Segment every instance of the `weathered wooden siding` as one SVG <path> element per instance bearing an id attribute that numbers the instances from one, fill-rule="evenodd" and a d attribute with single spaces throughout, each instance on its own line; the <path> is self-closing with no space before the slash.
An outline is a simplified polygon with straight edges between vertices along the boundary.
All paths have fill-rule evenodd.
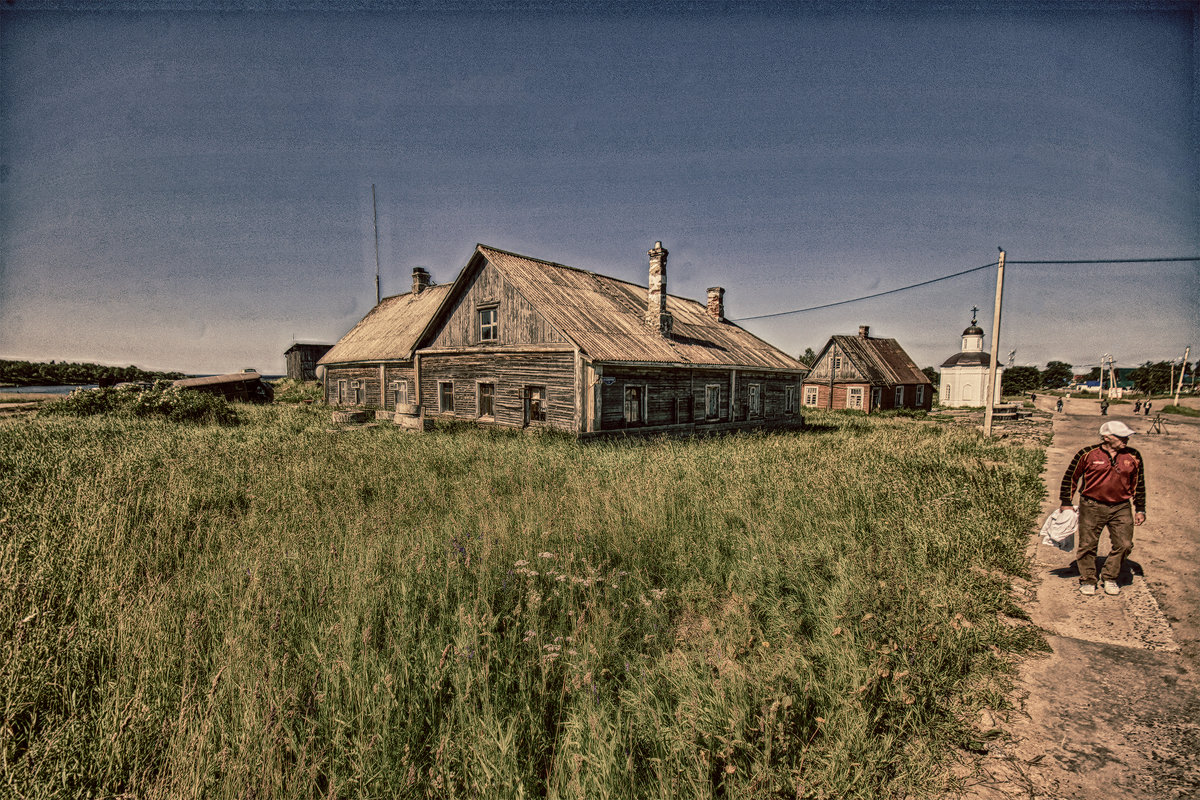
<path id="1" fill-rule="evenodd" d="M 600 430 L 678 425 L 691 427 L 736 422 L 777 422 L 800 416 L 801 378 L 793 373 L 762 372 L 745 370 L 713 370 L 665 367 L 631 367 L 605 364 L 601 384 Z M 627 422 L 625 414 L 625 389 L 631 386 L 646 388 L 645 421 L 632 425 Z M 720 387 L 719 416 L 715 419 L 706 419 L 707 387 L 713 385 Z M 760 386 L 762 401 L 761 414 L 749 415 L 751 384 Z M 790 385 L 795 391 L 795 410 L 791 413 L 786 412 L 786 388 Z"/>
<path id="2" fill-rule="evenodd" d="M 339 405 L 338 390 L 339 379 L 347 381 L 348 396 L 341 405 L 368 408 L 394 409 L 394 397 L 388 388 L 393 380 L 404 380 L 408 382 L 409 402 L 414 402 L 413 362 L 395 362 L 387 364 L 335 365 L 327 366 L 324 384 L 325 402 L 331 405 Z M 362 386 L 362 399 L 356 404 L 349 393 L 351 381 L 359 381 Z"/>
<path id="3" fill-rule="evenodd" d="M 495 385 L 494 400 L 495 412 L 493 420 L 483 420 L 494 425 L 523 426 L 525 413 L 523 391 L 528 386 L 541 386 L 546 388 L 546 422 L 533 422 L 531 426 L 548 426 L 571 432 L 577 432 L 575 387 L 576 383 L 575 355 L 572 350 L 554 352 L 503 353 L 422 354 L 420 368 L 421 402 L 426 418 L 478 420 L 477 387 L 478 383 L 491 383 Z M 439 412 L 439 382 L 453 382 L 454 414 Z"/>
<path id="4" fill-rule="evenodd" d="M 867 378 L 859 369 L 855 367 L 836 344 L 825 350 L 812 367 L 812 371 L 807 375 L 807 380 L 815 383 L 821 381 L 828 383 L 832 369 L 832 356 L 841 356 L 841 363 L 839 368 L 833 375 L 834 381 L 863 381 Z"/>
<path id="5" fill-rule="evenodd" d="M 495 306 L 498 311 L 499 332 L 497 341 L 481 343 L 488 346 L 515 346 L 537 344 L 562 344 L 568 341 L 534 309 L 490 263 L 482 268 L 446 317 L 446 321 L 428 346 L 434 350 L 476 346 L 481 345 L 477 311 L 482 307 Z"/>

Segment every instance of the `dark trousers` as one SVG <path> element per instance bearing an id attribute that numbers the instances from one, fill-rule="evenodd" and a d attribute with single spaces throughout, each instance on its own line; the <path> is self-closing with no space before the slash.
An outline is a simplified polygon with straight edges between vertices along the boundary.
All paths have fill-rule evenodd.
<path id="1" fill-rule="evenodd" d="M 1079 510 L 1078 539 L 1076 557 L 1080 583 L 1097 583 L 1095 563 L 1100 536 L 1107 525 L 1112 548 L 1106 559 L 1100 577 L 1101 581 L 1111 580 L 1116 581 L 1124 561 L 1133 548 L 1133 512 L 1129 502 L 1109 505 L 1081 496 Z"/>

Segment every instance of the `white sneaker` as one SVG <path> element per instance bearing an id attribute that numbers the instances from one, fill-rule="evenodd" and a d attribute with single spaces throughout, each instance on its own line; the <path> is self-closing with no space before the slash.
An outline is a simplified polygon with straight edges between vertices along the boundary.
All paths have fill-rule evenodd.
<path id="1" fill-rule="evenodd" d="M 1104 590 L 1107 595 L 1119 595 L 1120 589 L 1116 581 L 1112 580 L 1106 580 L 1104 583 Z"/>
<path id="2" fill-rule="evenodd" d="M 1096 592 L 1096 587 L 1094 584 L 1086 583 L 1081 583 L 1079 589 L 1080 593 L 1086 596 L 1093 596 Z"/>

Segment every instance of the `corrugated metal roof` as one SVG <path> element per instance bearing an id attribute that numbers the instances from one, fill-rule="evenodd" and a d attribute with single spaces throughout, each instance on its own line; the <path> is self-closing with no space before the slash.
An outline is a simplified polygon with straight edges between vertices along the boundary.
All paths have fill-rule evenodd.
<path id="1" fill-rule="evenodd" d="M 895 339 L 844 335 L 834 335 L 831 339 L 854 364 L 862 370 L 870 383 L 890 385 L 903 384 L 931 384 L 930 380 L 915 364 Z"/>
<path id="2" fill-rule="evenodd" d="M 318 365 L 383 360 L 406 360 L 411 358 L 419 336 L 435 313 L 453 284 L 428 287 L 418 294 L 408 293 L 385 298 L 318 360 Z"/>
<path id="3" fill-rule="evenodd" d="M 617 362 L 672 363 L 808 371 L 804 364 L 729 321 L 719 321 L 709 314 L 705 303 L 667 295 L 667 309 L 674 319 L 672 335 L 669 339 L 644 324 L 648 288 L 576 268 L 498 250 L 481 244 L 476 249 L 557 329 L 594 361 Z"/>

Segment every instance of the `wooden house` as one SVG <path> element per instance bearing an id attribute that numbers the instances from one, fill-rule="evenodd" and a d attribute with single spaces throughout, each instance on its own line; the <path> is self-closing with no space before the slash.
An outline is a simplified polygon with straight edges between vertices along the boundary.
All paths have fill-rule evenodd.
<path id="1" fill-rule="evenodd" d="M 592 272 L 479 245 L 453 283 L 385 300 L 324 356 L 326 399 L 333 405 L 395 407 L 406 400 L 425 419 L 463 420 L 513 428 L 551 428 L 582 436 L 618 431 L 686 432 L 803 424 L 798 397 L 806 366 L 724 318 L 724 288 L 709 288 L 706 304 L 666 293 L 667 250 L 658 243 L 649 253 L 649 288 Z M 403 372 L 412 377 L 406 395 L 379 392 Z"/>
<path id="2" fill-rule="evenodd" d="M 316 379 L 316 367 L 320 358 L 331 349 L 332 345 L 326 344 L 295 342 L 285 351 L 286 371 L 286 378 L 296 381 L 310 381 Z"/>
<path id="3" fill-rule="evenodd" d="M 813 367 L 803 384 L 803 406 L 832 409 L 855 409 L 867 412 L 892 409 L 917 409 L 930 410 L 932 406 L 932 382 L 915 364 L 895 339 L 869 337 L 869 326 L 860 326 L 858 336 L 834 335 L 816 357 Z"/>

